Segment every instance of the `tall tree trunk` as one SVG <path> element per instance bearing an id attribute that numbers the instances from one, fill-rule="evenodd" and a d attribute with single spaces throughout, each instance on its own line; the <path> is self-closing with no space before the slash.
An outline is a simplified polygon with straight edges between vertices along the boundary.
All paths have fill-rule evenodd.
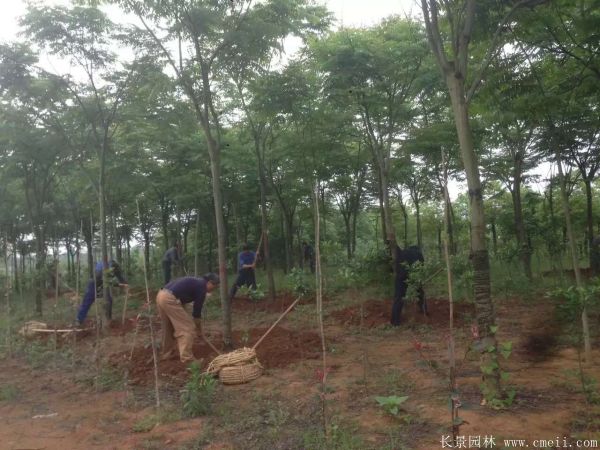
<path id="1" fill-rule="evenodd" d="M 275 300 L 276 293 L 273 270 L 270 251 L 269 231 L 267 201 L 267 181 L 265 172 L 264 161 L 260 153 L 260 142 L 255 142 L 255 149 L 257 153 L 260 188 L 260 201 L 261 223 L 261 228 L 263 239 L 263 250 L 262 254 L 267 274 L 267 285 L 269 298 L 273 301 Z"/>
<path id="2" fill-rule="evenodd" d="M 593 216 L 593 212 L 592 191 L 591 184 L 592 180 L 587 176 L 584 180 L 586 199 L 586 219 L 588 239 L 589 258 L 589 262 L 590 268 L 594 269 L 593 265 L 594 263 L 592 255 L 593 251 L 591 251 L 592 249 L 594 237 Z"/>
<path id="3" fill-rule="evenodd" d="M 213 137 L 208 123 L 204 123 L 204 129 L 208 145 L 212 180 L 212 188 L 216 225 L 218 249 L 218 257 L 220 284 L 220 291 L 222 312 L 223 330 L 223 341 L 226 348 L 232 348 L 232 333 L 231 306 L 228 295 L 227 270 L 226 237 L 226 226 L 223 214 L 223 204 L 221 188 L 221 164 L 219 143 Z"/>
<path id="4" fill-rule="evenodd" d="M 559 171 L 561 194 L 561 199 L 564 212 L 568 240 L 572 259 L 573 269 L 575 274 L 577 289 L 583 289 L 583 283 L 579 266 L 576 246 L 571 218 L 570 208 L 567 191 L 566 180 L 562 167 L 561 152 L 556 151 L 558 171 Z M 592 363 L 591 356 L 591 344 L 587 311 L 584 305 L 581 315 L 584 344 L 585 358 L 588 364 Z"/>
<path id="5" fill-rule="evenodd" d="M 482 189 L 477 161 L 468 114 L 468 107 L 464 90 L 464 80 L 457 78 L 453 72 L 447 72 L 445 76 L 451 99 L 463 164 L 467 180 L 470 208 L 471 259 L 474 272 L 474 297 L 479 335 L 482 339 L 486 339 L 496 349 L 497 344 L 493 328 L 495 324 L 495 315 L 494 306 L 491 295 L 489 257 L 486 242 L 486 231 Z M 495 367 L 490 373 L 483 373 L 485 391 L 489 393 L 488 398 L 501 396 L 499 367 Z M 488 361 L 491 351 L 483 355 L 483 364 L 495 365 Z"/>
<path id="6" fill-rule="evenodd" d="M 45 288 L 46 269 L 45 265 L 46 257 L 46 253 L 45 234 L 43 225 L 36 225 L 36 232 L 35 236 L 36 244 L 36 263 L 35 267 L 36 271 L 35 277 L 36 283 L 35 302 L 36 312 L 41 316 L 43 313 L 43 305 L 42 301 Z"/>
<path id="7" fill-rule="evenodd" d="M 417 239 L 417 244 L 419 248 L 422 248 L 422 228 L 421 224 L 420 207 L 420 201 L 415 201 L 416 217 Z"/>
<path id="8" fill-rule="evenodd" d="M 98 186 L 99 215 L 100 225 L 100 236 L 101 258 L 103 265 L 102 277 L 103 281 L 103 299 L 104 305 L 101 326 L 102 332 L 105 333 L 109 328 L 112 315 L 112 304 L 108 301 L 110 294 L 110 282 L 107 269 L 109 265 L 107 235 L 105 185 L 105 175 L 106 147 L 102 147 L 100 157 L 100 172 Z"/>
<path id="9" fill-rule="evenodd" d="M 515 230 L 517 238 L 517 242 L 519 249 L 520 258 L 522 263 L 525 274 L 530 281 L 532 279 L 531 258 L 531 251 L 529 246 L 523 218 L 520 186 L 520 182 L 515 181 L 514 188 L 512 191 L 514 214 Z"/>

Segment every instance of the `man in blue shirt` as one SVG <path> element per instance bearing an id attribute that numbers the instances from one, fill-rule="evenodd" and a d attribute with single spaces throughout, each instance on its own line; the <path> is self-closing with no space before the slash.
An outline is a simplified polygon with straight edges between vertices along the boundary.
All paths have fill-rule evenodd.
<path id="1" fill-rule="evenodd" d="M 108 275 L 111 280 L 111 284 L 127 288 L 128 284 L 123 275 L 120 267 L 114 259 L 108 263 L 103 264 L 99 260 L 96 264 L 95 269 L 95 277 L 89 280 L 84 297 L 79 309 L 75 323 L 76 326 L 82 326 L 86 318 L 90 308 L 94 302 L 96 298 L 101 298 L 103 295 L 103 268 L 108 269 Z M 112 312 L 112 297 L 109 289 L 107 304 L 107 310 Z"/>
<path id="2" fill-rule="evenodd" d="M 255 252 L 251 251 L 249 245 L 245 244 L 243 247 L 243 251 L 238 254 L 238 276 L 230 291 L 230 301 L 234 298 L 238 288 L 242 286 L 252 287 L 253 291 L 257 289 L 255 276 L 256 256 L 257 256 Z"/>
<path id="3" fill-rule="evenodd" d="M 195 335 L 199 333 L 205 340 L 201 325 L 201 313 L 207 293 L 211 292 L 221 283 L 217 274 L 208 273 L 201 277 L 182 277 L 167 284 L 157 295 L 156 299 L 158 312 L 161 318 L 162 328 L 162 360 L 168 359 L 175 356 L 175 343 L 177 346 L 181 362 L 186 363 L 194 360 L 192 349 Z M 183 305 L 189 303 L 193 303 L 192 317 L 188 314 Z"/>

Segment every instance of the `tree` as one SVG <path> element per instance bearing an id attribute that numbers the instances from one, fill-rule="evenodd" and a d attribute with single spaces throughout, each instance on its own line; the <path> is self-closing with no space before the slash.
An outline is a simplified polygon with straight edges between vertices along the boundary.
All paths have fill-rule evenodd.
<path id="1" fill-rule="evenodd" d="M 116 56 L 110 49 L 119 47 L 119 32 L 123 31 L 113 23 L 96 7 L 81 7 L 77 6 L 70 9 L 63 7 L 30 7 L 27 14 L 21 22 L 31 40 L 39 45 L 53 55 L 69 59 L 72 66 L 77 67 L 85 81 L 80 81 L 67 77 L 62 77 L 62 82 L 71 95 L 73 102 L 77 105 L 85 132 L 86 142 L 93 152 L 98 161 L 97 176 L 95 183 L 98 197 L 99 211 L 101 260 L 108 266 L 107 219 L 106 202 L 107 176 L 106 167 L 113 149 L 111 141 L 118 126 L 117 114 L 133 70 L 116 66 Z M 103 284 L 105 304 L 102 328 L 108 327 L 112 316 L 112 303 L 108 302 L 110 286 L 107 271 L 103 271 Z M 73 148 L 78 147 L 71 142 Z"/>
<path id="2" fill-rule="evenodd" d="M 485 357 L 495 354 L 497 345 L 493 330 L 495 322 L 495 315 L 490 286 L 489 257 L 486 242 L 486 228 L 481 181 L 469 115 L 469 105 L 482 80 L 483 74 L 498 51 L 501 36 L 506 26 L 520 8 L 536 4 L 539 0 L 521 0 L 511 5 L 500 6 L 500 11 L 491 4 L 471 0 L 456 0 L 445 2 L 434 0 L 421 0 L 421 4 L 429 43 L 447 86 L 451 101 L 469 193 L 471 230 L 471 257 L 474 273 L 475 304 L 480 338 L 488 340 L 495 352 L 486 352 Z M 491 26 L 496 29 L 484 55 L 476 59 L 482 62 L 474 74 L 469 73 L 470 48 L 474 30 L 480 33 L 488 30 Z M 484 394 L 487 400 L 502 396 L 500 385 L 500 371 L 492 356 L 492 361 L 487 361 L 482 365 L 493 369 L 484 374 Z M 444 24 L 441 23 L 440 4 L 443 5 Z"/>
<path id="3" fill-rule="evenodd" d="M 415 93 L 413 86 L 427 53 L 425 38 L 419 25 L 414 22 L 393 18 L 370 30 L 344 29 L 313 45 L 314 54 L 326 76 L 326 86 L 330 97 L 336 101 L 350 106 L 355 113 L 372 156 L 373 166 L 378 178 L 380 203 L 382 208 L 384 240 L 396 242 L 389 195 L 389 178 L 394 148 L 399 135 L 413 116 L 411 100 Z M 403 61 L 402 65 L 398 66 L 398 61 Z"/>

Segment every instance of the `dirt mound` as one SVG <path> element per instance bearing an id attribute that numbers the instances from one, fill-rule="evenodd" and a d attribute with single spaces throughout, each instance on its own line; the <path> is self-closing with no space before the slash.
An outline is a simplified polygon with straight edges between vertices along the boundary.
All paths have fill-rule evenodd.
<path id="1" fill-rule="evenodd" d="M 443 327 L 448 326 L 449 306 L 447 299 L 427 299 L 429 315 L 424 316 L 418 312 L 416 304 L 412 303 L 405 303 L 403 310 L 403 321 L 409 323 L 420 323 L 427 324 L 438 327 Z M 369 328 L 374 328 L 382 325 L 389 324 L 390 320 L 393 300 L 378 300 L 374 299 L 364 302 L 362 310 L 362 326 Z M 361 306 L 357 305 L 333 312 L 329 315 L 344 325 L 361 326 Z M 470 322 L 475 317 L 474 305 L 462 302 L 454 304 L 454 310 L 455 322 L 458 324 Z"/>
<path id="2" fill-rule="evenodd" d="M 318 333 L 291 330 L 281 327 L 275 327 L 257 348 L 257 355 L 260 362 L 266 369 L 273 368 L 282 368 L 301 360 L 318 358 L 320 354 L 321 343 Z M 130 361 L 130 352 L 124 352 L 112 355 L 110 362 L 113 366 L 127 368 L 129 379 L 132 384 L 148 385 L 154 382 L 154 365 L 151 345 L 136 346 Z M 176 357 L 165 361 L 158 361 L 158 370 L 160 378 L 183 383 L 187 378 L 187 365 L 180 362 Z M 237 330 L 233 332 L 233 340 L 237 347 L 254 345 L 267 330 L 267 328 L 256 328 L 247 330 Z M 205 368 L 216 355 L 204 341 L 197 340 L 193 348 L 195 359 L 203 359 L 201 368 Z M 221 335 L 217 334 L 210 337 L 211 342 L 222 350 L 222 340 Z"/>
<path id="3" fill-rule="evenodd" d="M 238 295 L 232 302 L 232 311 L 237 312 L 253 313 L 257 312 L 280 313 L 284 311 L 298 298 L 289 292 L 284 292 L 276 297 L 275 301 L 272 301 L 267 298 L 255 301 L 247 297 L 240 296 Z M 307 304 L 314 303 L 314 298 L 308 297 L 301 300 L 298 304 Z"/>

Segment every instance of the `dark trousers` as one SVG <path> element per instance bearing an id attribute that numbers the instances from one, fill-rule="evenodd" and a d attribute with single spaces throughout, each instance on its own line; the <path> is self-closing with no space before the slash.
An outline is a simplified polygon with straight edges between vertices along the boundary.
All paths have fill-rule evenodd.
<path id="1" fill-rule="evenodd" d="M 239 287 L 244 286 L 250 287 L 254 290 L 257 289 L 254 269 L 249 268 L 239 270 L 238 276 L 230 291 L 230 299 L 233 299 Z"/>
<path id="2" fill-rule="evenodd" d="M 396 278 L 395 282 L 394 299 L 393 305 L 392 307 L 391 324 L 395 326 L 400 325 L 405 296 L 407 291 L 408 285 L 405 279 Z M 417 303 L 419 310 L 423 315 L 427 315 L 428 313 L 424 290 L 422 286 L 417 287 L 418 301 Z"/>
<path id="3" fill-rule="evenodd" d="M 83 323 L 86 318 L 89 311 L 94 302 L 96 297 L 102 297 L 102 284 L 96 286 L 93 279 L 88 282 L 84 296 L 83 300 L 78 310 L 77 319 L 79 323 Z M 108 312 L 112 311 L 112 297 L 109 290 L 108 298 L 107 300 L 106 309 Z M 95 287 L 97 287 L 97 295 L 94 294 Z"/>
<path id="4" fill-rule="evenodd" d="M 311 273 L 314 273 L 315 271 L 315 258 L 313 257 L 304 258 L 306 259 L 304 260 L 308 262 Z"/>
<path id="5" fill-rule="evenodd" d="M 162 261 L 163 271 L 165 283 L 164 281 L 165 286 L 171 279 L 172 274 L 171 261 Z"/>

